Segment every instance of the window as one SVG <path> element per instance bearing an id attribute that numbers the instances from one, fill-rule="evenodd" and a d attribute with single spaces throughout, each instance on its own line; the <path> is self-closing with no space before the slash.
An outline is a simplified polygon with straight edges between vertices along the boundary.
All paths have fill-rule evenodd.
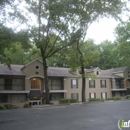
<path id="1" fill-rule="evenodd" d="M 89 98 L 96 98 L 96 93 L 89 93 Z"/>
<path id="2" fill-rule="evenodd" d="M 38 70 L 40 68 L 39 65 L 37 65 L 34 67 Z"/>
<path id="3" fill-rule="evenodd" d="M 89 80 L 89 88 L 95 88 L 95 80 Z"/>
<path id="4" fill-rule="evenodd" d="M 106 88 L 106 80 L 100 80 L 101 88 Z"/>
<path id="5" fill-rule="evenodd" d="M 51 94 L 50 96 L 50 100 L 59 100 L 61 96 L 59 95 L 61 94 Z"/>
<path id="6" fill-rule="evenodd" d="M 4 78 L 0 78 L 0 90 L 4 90 Z"/>
<path id="7" fill-rule="evenodd" d="M 63 80 L 61 79 L 49 79 L 48 81 L 48 85 L 51 91 L 52 90 L 62 90 L 63 86 Z"/>
<path id="8" fill-rule="evenodd" d="M 41 85 L 41 81 L 39 79 L 35 78 L 31 79 L 31 89 L 40 89 Z"/>
<path id="9" fill-rule="evenodd" d="M 78 93 L 72 93 L 71 95 L 71 99 L 77 99 L 78 101 Z"/>
<path id="10" fill-rule="evenodd" d="M 101 99 L 106 99 L 107 97 L 107 93 L 105 92 L 101 92 Z"/>
<path id="11" fill-rule="evenodd" d="M 12 82 L 12 90 L 25 90 L 25 83 L 24 79 L 13 79 Z"/>
<path id="12" fill-rule="evenodd" d="M 12 90 L 12 81 L 14 80 L 10 79 L 5 79 L 5 85 L 4 83 L 5 90 Z"/>
<path id="13" fill-rule="evenodd" d="M 78 88 L 78 80 L 76 79 L 71 79 L 71 88 Z"/>
<path id="14" fill-rule="evenodd" d="M 0 102 L 3 103 L 7 103 L 8 99 L 7 101 L 8 98 L 7 95 L 1 95 L 0 98 Z"/>
<path id="15" fill-rule="evenodd" d="M 96 75 L 99 75 L 99 71 L 96 71 Z"/>

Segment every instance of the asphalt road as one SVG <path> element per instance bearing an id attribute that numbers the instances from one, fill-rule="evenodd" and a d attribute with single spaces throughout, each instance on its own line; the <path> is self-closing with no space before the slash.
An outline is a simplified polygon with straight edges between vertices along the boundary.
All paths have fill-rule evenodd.
<path id="1" fill-rule="evenodd" d="M 50 107 L 30 108 L 20 109 L 8 110 L 0 111 L 0 130 L 119 130 L 117 124 L 119 119 L 124 118 L 125 120 L 129 120 L 130 118 L 130 101 L 116 101 L 114 102 L 94 103 L 83 104 L 67 106 L 54 106 Z"/>

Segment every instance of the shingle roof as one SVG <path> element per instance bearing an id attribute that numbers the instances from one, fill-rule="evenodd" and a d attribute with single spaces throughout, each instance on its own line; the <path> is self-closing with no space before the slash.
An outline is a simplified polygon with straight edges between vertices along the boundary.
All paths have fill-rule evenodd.
<path id="1" fill-rule="evenodd" d="M 108 77 L 117 78 L 121 78 L 121 77 L 114 74 L 118 73 L 122 73 L 129 67 L 127 66 L 123 66 L 125 67 L 111 68 L 113 69 L 101 70 L 101 71 L 100 75 L 97 77 Z"/>
<path id="2" fill-rule="evenodd" d="M 79 76 L 75 74 L 71 74 L 70 71 L 72 69 L 68 68 L 64 68 L 54 67 L 48 67 L 48 76 L 52 76 L 63 77 L 75 77 Z"/>
<path id="3" fill-rule="evenodd" d="M 76 77 L 79 75 L 71 74 L 70 72 L 70 68 L 66 68 L 52 67 L 48 67 L 48 76 L 64 77 Z M 10 69 L 6 66 L 4 64 L 0 64 L 0 75 L 25 75 L 22 71 L 21 69 L 25 66 L 23 65 L 11 65 L 11 69 Z"/>
<path id="4" fill-rule="evenodd" d="M 24 66 L 22 65 L 11 65 L 11 69 L 10 69 L 6 66 L 4 64 L 0 64 L 0 74 L 3 75 L 25 75 L 21 70 L 21 68 Z"/>
<path id="5" fill-rule="evenodd" d="M 94 72 L 94 70 L 98 67 L 94 67 L 96 68 L 85 69 L 86 72 Z"/>

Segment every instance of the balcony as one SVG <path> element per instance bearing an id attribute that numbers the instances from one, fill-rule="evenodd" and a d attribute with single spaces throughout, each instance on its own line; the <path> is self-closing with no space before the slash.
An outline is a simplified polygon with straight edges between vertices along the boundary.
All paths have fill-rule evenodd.
<path id="1" fill-rule="evenodd" d="M 117 88 L 112 88 L 111 91 L 126 91 L 127 89 L 123 87 L 121 88 L 122 87 L 119 88 L 115 87 Z"/>
<path id="2" fill-rule="evenodd" d="M 26 94 L 30 92 L 25 90 L 24 91 L 20 91 L 8 90 L 2 90 L 1 89 L 0 94 Z"/>
<path id="3" fill-rule="evenodd" d="M 48 92 L 53 93 L 66 93 L 68 91 L 66 90 L 51 90 Z M 43 92 L 45 93 L 45 89 Z"/>

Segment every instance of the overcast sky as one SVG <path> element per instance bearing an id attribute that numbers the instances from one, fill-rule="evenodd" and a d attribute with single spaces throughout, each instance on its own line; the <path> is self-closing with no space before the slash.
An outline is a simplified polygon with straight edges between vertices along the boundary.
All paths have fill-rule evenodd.
<path id="1" fill-rule="evenodd" d="M 89 28 L 87 33 L 87 37 L 85 38 L 89 38 L 94 39 L 96 44 L 100 44 L 102 42 L 100 41 L 108 40 L 113 41 L 115 40 L 114 31 L 115 27 L 119 24 L 118 23 L 114 18 L 104 18 L 102 19 L 98 22 L 93 23 Z"/>

